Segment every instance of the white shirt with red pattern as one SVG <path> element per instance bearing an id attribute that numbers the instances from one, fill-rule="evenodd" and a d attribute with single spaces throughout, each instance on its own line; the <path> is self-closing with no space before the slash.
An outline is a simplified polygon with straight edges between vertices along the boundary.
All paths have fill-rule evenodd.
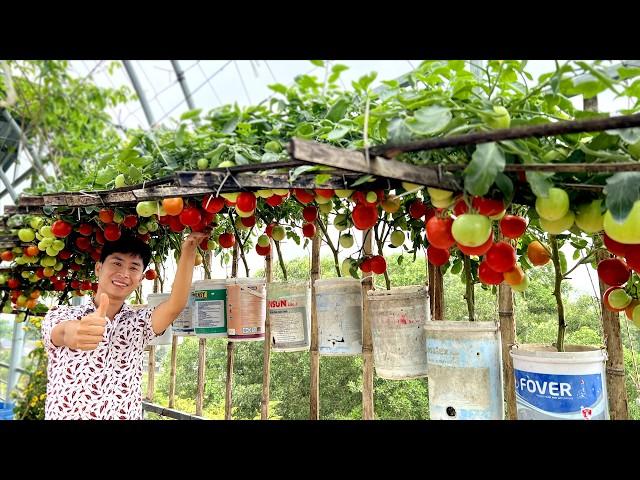
<path id="1" fill-rule="evenodd" d="M 154 307 L 134 309 L 125 303 L 113 320 L 108 319 L 103 339 L 96 349 L 88 351 L 70 349 L 64 346 L 56 347 L 51 341 L 51 333 L 54 327 L 63 321 L 78 320 L 97 309 L 92 302 L 82 306 L 58 306 L 51 309 L 42 322 L 43 341 L 48 354 L 48 379 L 45 409 L 45 419 L 69 420 L 76 419 L 108 419 L 113 420 L 142 419 L 142 401 L 141 382 L 143 370 L 143 351 L 149 341 L 157 337 L 152 328 L 151 315 Z"/>

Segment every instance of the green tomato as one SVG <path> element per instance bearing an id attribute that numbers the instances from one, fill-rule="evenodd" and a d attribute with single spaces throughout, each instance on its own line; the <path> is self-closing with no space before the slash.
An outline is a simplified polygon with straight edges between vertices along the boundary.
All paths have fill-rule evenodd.
<path id="1" fill-rule="evenodd" d="M 5 274 L 0 274 L 0 285 L 5 284 L 7 280 L 7 278 Z"/>
<path id="2" fill-rule="evenodd" d="M 348 233 L 347 234 L 341 235 L 339 241 L 340 245 L 344 248 L 350 248 L 352 247 L 354 243 L 354 239 L 352 235 Z"/>
<path id="3" fill-rule="evenodd" d="M 157 201 L 141 201 L 136 206 L 136 211 L 139 216 L 144 217 L 149 217 L 158 211 L 159 206 Z"/>
<path id="4" fill-rule="evenodd" d="M 604 216 L 601 212 L 602 199 L 596 199 L 589 203 L 582 204 L 577 207 L 577 213 L 575 219 L 575 223 L 580 229 L 586 233 L 591 234 L 597 233 L 603 229 L 603 224 Z"/>
<path id="5" fill-rule="evenodd" d="M 113 222 L 117 224 L 121 224 L 124 220 L 124 215 L 120 212 L 116 210 L 115 212 L 114 210 L 113 221 Z"/>
<path id="6" fill-rule="evenodd" d="M 11 305 L 7 303 L 7 304 L 4 305 L 2 309 L 2 312 L 8 314 L 12 312 L 12 310 L 13 310 Z"/>
<path id="7" fill-rule="evenodd" d="M 328 214 L 332 211 L 333 205 L 332 203 L 327 203 L 323 204 L 320 204 L 318 208 L 319 208 L 320 212 L 324 214 Z"/>
<path id="8" fill-rule="evenodd" d="M 270 240 L 268 236 L 266 235 L 260 235 L 257 240 L 257 244 L 262 247 L 264 248 L 269 246 L 270 244 Z"/>
<path id="9" fill-rule="evenodd" d="M 281 241 L 285 238 L 286 234 L 284 227 L 280 226 L 281 225 L 277 225 L 273 227 L 271 234 L 272 238 L 276 241 Z"/>
<path id="10" fill-rule="evenodd" d="M 59 251 L 65 248 L 65 242 L 61 240 L 57 239 L 55 240 L 54 240 L 51 246 L 57 250 Z"/>
<path id="11" fill-rule="evenodd" d="M 339 214 L 335 216 L 334 221 L 334 227 L 339 231 L 343 231 L 349 228 L 349 219 L 347 215 L 345 214 Z"/>
<path id="12" fill-rule="evenodd" d="M 51 228 L 52 227 L 47 225 L 40 228 L 39 232 L 43 237 L 48 238 L 55 238 L 55 236 L 52 231 Z"/>
<path id="13" fill-rule="evenodd" d="M 35 232 L 30 228 L 23 228 L 18 231 L 18 236 L 22 242 L 32 242 L 35 238 Z"/>
<path id="14" fill-rule="evenodd" d="M 340 198 L 347 198 L 351 196 L 354 191 L 355 190 L 343 189 L 336 189 L 335 192 L 336 196 Z"/>
<path id="15" fill-rule="evenodd" d="M 492 128 L 498 129 L 509 128 L 511 119 L 509 113 L 505 107 L 501 106 L 493 106 L 493 114 L 489 114 L 485 115 L 485 120 L 488 125 Z"/>
<path id="16" fill-rule="evenodd" d="M 465 246 L 474 247 L 482 245 L 487 241 L 492 233 L 491 222 L 489 218 L 483 215 L 477 214 L 464 214 L 457 217 L 452 224 L 452 235 L 458 243 Z"/>
<path id="17" fill-rule="evenodd" d="M 115 177 L 115 188 L 122 188 L 127 186 L 126 180 L 124 174 L 120 174 Z"/>
<path id="18" fill-rule="evenodd" d="M 553 187 L 549 189 L 547 198 L 539 197 L 536 198 L 535 207 L 537 212 L 541 218 L 552 221 L 558 220 L 566 215 L 569 209 L 569 197 L 565 190 Z"/>
<path id="19" fill-rule="evenodd" d="M 47 247 L 45 251 L 46 251 L 46 254 L 52 257 L 55 257 L 59 252 L 58 250 L 51 246 L 52 247 Z"/>
<path id="20" fill-rule="evenodd" d="M 511 289 L 517 292 L 523 292 L 526 290 L 530 283 L 529 277 L 525 274 L 524 277 L 523 281 L 519 284 L 515 285 L 511 285 Z"/>
<path id="21" fill-rule="evenodd" d="M 622 309 L 627 307 L 631 303 L 632 299 L 623 288 L 618 288 L 613 290 L 612 290 L 608 297 L 609 304 L 614 308 L 618 309 Z"/>
<path id="22" fill-rule="evenodd" d="M 236 166 L 235 162 L 234 162 L 230 160 L 224 160 L 226 161 L 222 161 L 219 165 L 218 163 L 218 168 L 227 168 Z"/>
<path id="23" fill-rule="evenodd" d="M 282 151 L 282 147 L 280 143 L 277 141 L 273 140 L 268 142 L 263 147 L 265 151 L 275 153 L 279 153 Z"/>
<path id="24" fill-rule="evenodd" d="M 432 200 L 446 200 L 451 198 L 453 194 L 453 192 L 451 191 L 445 190 L 429 187 L 427 187 L 427 191 Z"/>
<path id="25" fill-rule="evenodd" d="M 548 220 L 544 218 L 540 218 L 540 225 L 543 230 L 551 234 L 557 235 L 562 233 L 568 230 L 574 225 L 575 215 L 572 211 L 568 211 L 566 215 L 557 220 Z"/>
<path id="26" fill-rule="evenodd" d="M 204 170 L 208 169 L 209 165 L 209 161 L 205 158 L 201 158 L 197 160 L 197 168 L 200 170 Z"/>
<path id="27" fill-rule="evenodd" d="M 618 242 L 626 244 L 636 244 L 640 243 L 640 200 L 636 200 L 627 218 L 621 223 L 616 222 L 609 210 L 605 213 L 603 222 L 604 232 L 612 239 Z"/>
<path id="28" fill-rule="evenodd" d="M 29 224 L 34 230 L 39 230 L 42 226 L 44 222 L 44 220 L 40 217 L 31 217 Z"/>
<path id="29" fill-rule="evenodd" d="M 632 314 L 632 321 L 635 325 L 636 327 L 640 328 L 640 304 L 633 309 Z"/>
<path id="30" fill-rule="evenodd" d="M 404 244 L 405 240 L 405 233 L 401 230 L 395 230 L 390 236 L 390 243 L 395 247 L 399 247 Z"/>

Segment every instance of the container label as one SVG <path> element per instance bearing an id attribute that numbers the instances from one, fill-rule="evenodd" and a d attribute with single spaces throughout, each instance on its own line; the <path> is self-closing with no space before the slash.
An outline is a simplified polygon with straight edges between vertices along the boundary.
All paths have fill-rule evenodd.
<path id="1" fill-rule="evenodd" d="M 515 384 L 519 419 L 559 419 L 563 418 L 586 419 L 605 419 L 606 411 L 606 400 L 603 394 L 603 379 L 601 374 L 571 375 L 549 374 L 523 371 L 515 369 Z"/>
<path id="2" fill-rule="evenodd" d="M 276 346 L 289 346 L 292 344 L 303 346 L 306 341 L 306 326 L 305 322 L 306 314 L 306 309 L 303 307 L 298 308 L 282 309 L 274 310 L 272 306 L 270 312 L 271 331 L 273 342 Z"/>
<path id="3" fill-rule="evenodd" d="M 218 289 L 214 290 L 197 290 L 193 292 L 194 310 L 194 324 L 196 332 L 205 334 L 214 333 L 226 333 L 227 312 L 226 311 L 226 289 Z"/>

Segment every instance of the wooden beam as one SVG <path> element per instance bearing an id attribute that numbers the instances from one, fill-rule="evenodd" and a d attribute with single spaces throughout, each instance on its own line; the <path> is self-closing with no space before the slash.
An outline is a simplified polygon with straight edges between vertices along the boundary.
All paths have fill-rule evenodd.
<path id="1" fill-rule="evenodd" d="M 462 189 L 456 177 L 449 173 L 435 171 L 395 160 L 372 156 L 367 160 L 361 151 L 340 149 L 329 145 L 298 139 L 292 139 L 288 147 L 292 158 L 318 164 L 331 166 L 365 174 L 370 174 L 380 177 L 415 183 L 422 185 L 457 191 Z"/>
<path id="2" fill-rule="evenodd" d="M 513 308 L 513 295 L 511 287 L 503 281 L 498 287 L 498 312 L 500 323 L 502 350 L 503 372 L 503 384 L 504 396 L 506 403 L 506 413 L 505 418 L 508 420 L 517 420 L 515 385 L 515 379 L 513 367 L 513 362 L 510 353 L 511 348 L 516 342 L 516 327 Z"/>
<path id="3" fill-rule="evenodd" d="M 319 334 L 317 312 L 317 307 L 315 285 L 315 281 L 319 279 L 321 274 L 320 263 L 320 258 L 321 236 L 318 231 L 312 240 L 311 273 L 311 324 L 310 355 L 310 420 L 319 420 L 319 410 L 320 406 L 319 399 L 319 375 L 320 371 L 319 340 Z"/>
<path id="4" fill-rule="evenodd" d="M 232 409 L 233 401 L 232 392 L 234 363 L 234 358 L 235 342 L 227 341 L 227 362 L 226 373 L 225 396 L 225 420 L 232 420 Z M 231 278 L 237 278 L 239 255 L 239 248 L 238 241 L 236 241 L 233 246 L 232 269 Z"/>
<path id="5" fill-rule="evenodd" d="M 270 317 L 268 304 L 267 302 L 265 325 L 265 331 L 263 355 L 263 378 L 261 404 L 261 420 L 267 420 L 269 413 L 270 387 L 270 362 L 271 344 L 270 321 Z M 265 257 L 265 277 L 268 289 L 268 284 L 273 281 L 272 262 L 272 253 L 274 249 L 274 241 L 270 240 L 270 251 Z"/>
<path id="6" fill-rule="evenodd" d="M 150 402 L 143 401 L 142 404 L 143 410 L 161 415 L 170 418 L 177 420 L 206 420 L 206 418 L 199 416 L 191 415 L 171 408 L 167 408 L 160 405 L 154 404 Z"/>
<path id="7" fill-rule="evenodd" d="M 443 275 L 439 267 L 428 262 L 428 273 L 430 310 L 432 320 L 443 320 L 444 313 Z"/>
<path id="8" fill-rule="evenodd" d="M 205 383 L 206 379 L 205 375 L 206 359 L 206 338 L 199 338 L 198 370 L 197 384 L 196 407 L 196 415 L 202 416 L 204 395 Z"/>
<path id="9" fill-rule="evenodd" d="M 177 357 L 178 337 L 174 334 L 172 338 L 170 369 L 169 397 L 168 402 L 169 408 L 173 408 L 175 404 L 175 395 L 177 363 Z"/>
<path id="10" fill-rule="evenodd" d="M 155 385 L 155 345 L 149 345 L 148 369 L 147 386 L 147 390 L 146 399 L 152 402 L 153 401 Z"/>
<path id="11" fill-rule="evenodd" d="M 365 274 L 362 283 L 362 300 L 363 304 L 362 317 L 362 342 L 363 364 L 363 387 L 362 394 L 363 420 L 372 420 L 375 418 L 374 407 L 374 388 L 373 384 L 374 376 L 374 366 L 371 321 L 369 311 L 370 306 L 367 294 L 368 290 L 373 290 L 373 278 L 371 272 Z M 363 232 L 363 249 L 365 255 L 371 255 L 373 242 L 373 230 L 370 229 Z"/>

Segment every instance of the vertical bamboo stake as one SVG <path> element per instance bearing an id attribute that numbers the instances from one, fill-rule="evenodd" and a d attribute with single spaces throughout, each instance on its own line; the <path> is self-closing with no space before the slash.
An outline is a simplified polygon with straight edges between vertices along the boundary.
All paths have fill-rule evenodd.
<path id="1" fill-rule="evenodd" d="M 174 334 L 172 337 L 171 355 L 170 372 L 169 397 L 169 401 L 168 408 L 174 408 L 175 400 L 176 373 L 177 361 L 177 355 L 178 337 Z"/>
<path id="2" fill-rule="evenodd" d="M 147 388 L 147 392 L 146 397 L 149 401 L 153 401 L 155 386 L 155 346 L 150 344 L 149 349 L 148 367 Z M 153 289 L 153 293 L 158 293 L 158 277 L 154 278 Z M 140 295 L 141 293 L 141 286 L 140 288 Z"/>
<path id="3" fill-rule="evenodd" d="M 444 301 L 443 290 L 443 276 L 440 267 L 428 263 L 429 287 L 429 295 L 432 320 L 443 320 Z"/>
<path id="4" fill-rule="evenodd" d="M 503 372 L 503 387 L 506 404 L 506 419 L 511 420 L 516 420 L 516 410 L 515 379 L 512 359 L 510 353 L 511 346 L 515 344 L 516 330 L 513 308 L 513 295 L 511 287 L 507 284 L 503 282 L 498 287 L 498 310 L 500 325 L 502 348 Z"/>
<path id="5" fill-rule="evenodd" d="M 263 380 L 261 406 L 261 420 L 265 420 L 268 419 L 269 410 L 270 384 L 270 362 L 271 344 L 269 308 L 267 302 L 266 312 L 264 342 L 263 365 Z M 265 258 L 265 275 L 267 285 L 272 282 L 272 259 L 271 252 L 273 252 L 274 242 L 272 239 L 270 245 L 271 249 L 269 253 Z"/>
<path id="6" fill-rule="evenodd" d="M 606 309 L 602 303 L 602 299 L 607 287 L 603 282 L 599 280 L 599 285 L 604 339 L 608 357 L 606 364 L 606 374 L 610 419 L 615 420 L 624 420 L 629 419 L 628 400 L 625 382 L 624 356 L 620 325 L 619 314 Z M 598 111 L 598 96 L 592 98 L 583 100 L 583 110 Z M 597 262 L 612 256 L 603 250 L 599 250 L 596 257 Z M 602 247 L 602 242 L 599 237 L 594 239 L 598 247 Z"/>
<path id="7" fill-rule="evenodd" d="M 234 363 L 234 354 L 235 342 L 227 341 L 227 364 L 226 375 L 225 398 L 225 420 L 232 420 L 232 387 Z M 232 270 L 231 277 L 233 278 L 237 278 L 238 263 L 238 256 L 239 249 L 237 238 L 233 248 Z"/>
<path id="8" fill-rule="evenodd" d="M 372 420 L 376 417 L 374 413 L 373 388 L 374 367 L 373 364 L 373 351 L 371 325 L 369 310 L 369 302 L 367 292 L 373 289 L 373 277 L 371 273 L 365 273 L 362 285 L 362 297 L 363 301 L 362 322 L 362 340 L 363 362 L 363 389 L 362 394 L 363 420 Z M 372 243 L 373 232 L 370 228 L 363 233 L 363 247 L 365 255 L 372 255 Z"/>
<path id="9" fill-rule="evenodd" d="M 202 416 L 206 378 L 205 374 L 206 372 L 206 350 L 207 338 L 200 338 L 199 341 L 198 366 L 198 378 L 196 402 L 196 415 Z M 210 273 L 212 257 L 210 251 L 206 251 L 203 261 L 206 263 L 208 268 L 205 268 L 205 277 L 210 278 Z"/>
<path id="10" fill-rule="evenodd" d="M 320 257 L 321 237 L 317 232 L 312 241 L 311 275 L 311 317 L 310 366 L 310 379 L 311 383 L 310 400 L 310 420 L 319 420 L 319 369 L 320 365 L 318 331 L 318 324 L 316 306 L 315 281 L 320 278 Z"/>

